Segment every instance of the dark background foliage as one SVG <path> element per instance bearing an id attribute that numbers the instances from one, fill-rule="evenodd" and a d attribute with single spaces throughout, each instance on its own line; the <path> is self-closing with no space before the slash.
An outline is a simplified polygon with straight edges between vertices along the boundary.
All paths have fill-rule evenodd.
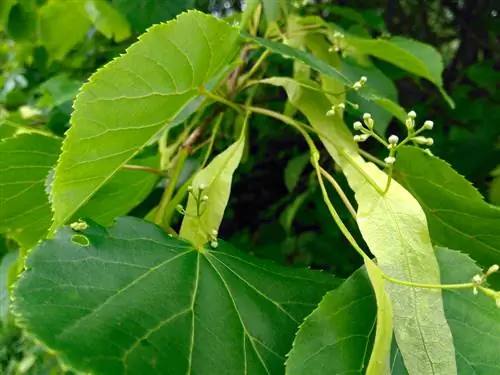
<path id="1" fill-rule="evenodd" d="M 445 61 L 444 85 L 456 104 L 456 109 L 451 109 L 433 86 L 381 61 L 375 61 L 379 68 L 396 83 L 399 91 L 399 101 L 403 107 L 435 122 L 433 152 L 446 160 L 470 181 L 494 204 L 500 204 L 500 120 L 498 84 L 500 80 L 499 3 L 494 0 L 467 1 L 463 0 L 351 0 L 347 1 L 311 1 L 301 9 L 302 14 L 317 15 L 354 33 L 376 36 L 401 35 L 431 44 L 441 52 Z M 308 165 L 294 186 L 286 186 L 285 174 L 294 170 L 291 164 L 301 165 L 307 148 L 300 136 L 271 118 L 255 116 L 252 120 L 249 146 L 235 178 L 232 194 L 220 236 L 257 255 L 290 265 L 325 269 L 341 277 L 349 276 L 362 262 L 335 227 L 324 205 Z M 0 33 L 0 120 L 7 111 L 18 120 L 32 127 L 44 126 L 61 136 L 68 128 L 72 100 L 80 83 L 86 80 L 90 74 L 119 54 L 153 23 L 167 20 L 186 7 L 193 7 L 220 16 L 230 16 L 242 8 L 239 1 L 192 0 L 180 1 L 143 0 L 139 1 L 117 0 L 111 1 L 127 18 L 133 29 L 133 35 L 121 42 L 116 42 L 90 29 L 83 41 L 77 44 L 63 60 L 53 61 L 46 49 L 33 43 L 34 34 L 33 17 L 43 0 L 10 1 L 14 6 L 5 15 L 2 9 L 9 1 L 0 6 L 6 26 Z M 12 374 L 16 373 L 43 374 L 65 373 L 53 368 L 54 358 L 30 343 L 15 329 L 0 335 L 0 373 Z M 282 111 L 285 102 L 283 93 L 278 90 L 267 88 L 258 92 L 254 102 Z M 291 62 L 273 55 L 268 66 L 269 75 L 291 74 Z M 224 150 L 238 130 L 227 117 L 224 130 L 215 145 L 216 151 Z M 159 187 L 132 214 L 143 215 L 149 211 L 162 192 Z M 343 218 L 354 232 L 356 227 L 340 202 L 336 204 Z M 23 120 L 21 115 L 26 106 L 39 112 L 28 120 Z M 387 133 L 398 133 L 402 129 L 394 120 L 388 127 Z M 3 123 L 0 127 L 0 139 L 13 130 Z M 0 252 L 5 252 L 14 245 L 2 239 Z M 368 143 L 367 149 L 377 154 L 376 145 Z M 346 185 L 339 173 L 338 179 Z M 254 61 L 251 55 L 248 66 Z"/>

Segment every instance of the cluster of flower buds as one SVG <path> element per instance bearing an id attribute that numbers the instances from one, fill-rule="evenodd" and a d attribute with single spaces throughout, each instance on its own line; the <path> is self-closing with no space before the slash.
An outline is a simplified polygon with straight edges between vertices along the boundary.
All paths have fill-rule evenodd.
<path id="1" fill-rule="evenodd" d="M 217 239 L 218 231 L 215 229 L 213 229 L 210 234 L 209 237 L 210 242 L 210 246 L 214 249 L 215 249 L 218 247 L 218 243 Z"/>
<path id="2" fill-rule="evenodd" d="M 499 271 L 500 267 L 497 263 L 487 269 L 484 274 L 477 274 L 472 277 L 472 282 L 474 285 L 473 290 L 473 294 L 476 295 L 478 294 L 478 287 L 485 295 L 492 297 L 495 301 L 496 305 L 500 308 L 500 292 L 487 288 L 482 286 L 486 281 L 489 276 Z"/>
<path id="3" fill-rule="evenodd" d="M 329 111 L 327 111 L 326 116 L 332 116 L 336 114 L 337 113 L 341 114 L 345 109 L 346 107 L 344 103 L 340 103 L 336 105 L 333 105 Z"/>
<path id="4" fill-rule="evenodd" d="M 425 121 L 421 128 L 415 131 L 415 121 L 416 115 L 415 111 L 410 111 L 407 116 L 405 123 L 408 131 L 408 138 L 415 143 L 421 145 L 432 146 L 434 143 L 434 139 L 430 138 L 419 136 L 420 133 L 426 130 L 432 130 L 434 126 L 433 122 L 429 120 Z"/>
<path id="5" fill-rule="evenodd" d="M 358 134 L 354 136 L 354 141 L 359 142 L 364 142 L 374 134 L 374 121 L 370 113 L 365 113 L 363 116 L 363 123 L 359 121 L 354 122 L 353 126 L 355 131 L 359 131 L 363 134 Z"/>
<path id="6" fill-rule="evenodd" d="M 358 91 L 365 85 L 367 81 L 367 77 L 363 76 L 361 78 L 353 84 L 352 88 L 354 91 Z"/>
<path id="7" fill-rule="evenodd" d="M 188 186 L 188 189 L 187 187 L 188 192 L 193 198 L 196 204 L 196 216 L 201 216 L 202 214 L 201 207 L 202 209 L 202 204 L 208 201 L 208 195 L 207 195 L 203 193 L 206 188 L 205 184 L 201 183 L 197 188 L 198 189 L 193 188 L 193 186 Z M 177 208 L 177 211 L 183 215 L 188 215 L 185 210 L 183 206 L 179 204 L 176 208 Z"/>
<path id="8" fill-rule="evenodd" d="M 346 46 L 345 39 L 345 35 L 339 32 L 335 32 L 333 33 L 332 42 L 333 46 L 329 48 L 329 52 L 341 52 Z"/>

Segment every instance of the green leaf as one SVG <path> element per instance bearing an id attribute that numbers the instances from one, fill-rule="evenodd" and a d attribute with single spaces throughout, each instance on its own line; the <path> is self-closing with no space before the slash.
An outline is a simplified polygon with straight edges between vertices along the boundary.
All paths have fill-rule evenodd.
<path id="1" fill-rule="evenodd" d="M 68 101 L 72 101 L 75 97 L 82 83 L 82 82 L 70 78 L 65 74 L 60 74 L 52 77 L 41 84 L 38 88 L 38 90 L 43 96 L 38 100 L 37 105 L 47 107 L 59 106 Z"/>
<path id="2" fill-rule="evenodd" d="M 195 375 L 244 374 L 283 374 L 284 356 L 290 347 L 298 324 L 316 306 L 323 294 L 338 284 L 332 276 L 312 271 L 286 268 L 253 258 L 221 241 L 217 250 L 198 251 L 186 242 L 168 237 L 159 227 L 135 218 L 121 218 L 109 232 L 92 224 L 81 235 L 89 239 L 89 246 L 81 247 L 70 240 L 76 234 L 67 227 L 61 229 L 53 240 L 48 240 L 32 251 L 27 260 L 27 269 L 14 288 L 14 310 L 29 333 L 57 353 L 64 362 L 80 371 L 106 375 L 139 374 L 191 374 Z"/>
<path id="3" fill-rule="evenodd" d="M 453 170 L 449 164 L 439 158 L 430 156 L 420 149 L 413 147 L 403 147 L 398 153 L 395 168 L 395 178 L 419 201 L 425 212 L 428 221 L 430 234 L 434 243 L 440 246 L 458 249 L 465 252 L 485 266 L 489 266 L 500 261 L 500 208 L 486 203 L 480 193 L 463 177 Z"/>
<path id="4" fill-rule="evenodd" d="M 83 87 L 74 104 L 71 126 L 63 145 L 63 152 L 56 169 L 53 191 L 54 222 L 52 230 L 66 222 L 74 213 L 81 206 L 132 157 L 171 121 L 194 98 L 198 95 L 199 87 L 203 86 L 222 71 L 235 54 L 237 49 L 238 30 L 215 18 L 195 11 L 181 14 L 175 21 L 152 27 L 122 55 L 95 73 Z"/>
<path id="5" fill-rule="evenodd" d="M 339 71 L 325 62 L 317 58 L 313 55 L 305 51 L 289 46 L 285 44 L 258 37 L 251 36 L 247 34 L 243 33 L 246 38 L 253 41 L 275 53 L 277 53 L 285 57 L 292 58 L 300 61 L 311 67 L 313 69 L 328 76 L 333 78 L 339 82 L 350 86 L 353 83 Z"/>
<path id="6" fill-rule="evenodd" d="M 285 184 L 289 192 L 292 192 L 295 188 L 299 180 L 302 173 L 308 164 L 310 158 L 308 152 L 297 156 L 290 160 L 285 168 L 284 173 L 284 178 Z"/>
<path id="7" fill-rule="evenodd" d="M 27 2 L 23 2 L 14 5 L 11 9 L 9 14 L 7 27 L 7 31 L 15 42 L 32 42 L 36 40 L 37 24 L 37 17 L 35 5 Z"/>
<path id="8" fill-rule="evenodd" d="M 128 38 L 131 34 L 131 30 L 127 20 L 109 3 L 103 0 L 87 0 L 85 3 L 85 10 L 97 30 L 110 39 L 113 38 L 116 42 L 120 42 Z"/>
<path id="9" fill-rule="evenodd" d="M 84 9 L 84 2 L 80 0 L 56 0 L 45 3 L 39 10 L 39 36 L 41 43 L 45 46 L 52 58 L 59 60 L 63 59 L 70 50 L 83 40 L 91 25 Z"/>
<path id="10" fill-rule="evenodd" d="M 154 24 L 167 21 L 184 11 L 195 7 L 195 0 L 171 0 L 167 1 L 157 0 L 137 0 L 133 1 L 127 0 L 114 0 L 113 2 L 117 9 L 128 18 L 129 21 L 132 26 L 137 32 L 141 33 Z"/>
<path id="11" fill-rule="evenodd" d="M 367 275 L 365 267 L 357 271 L 338 288 L 328 293 L 318 307 L 302 324 L 287 362 L 287 375 L 339 373 L 365 374 L 362 366 L 366 367 L 366 360 L 372 346 L 376 314 L 375 296 Z M 497 349 L 500 344 L 500 326 L 498 322 L 500 312 L 492 299 L 482 294 L 475 296 L 471 290 L 449 289 L 443 291 L 445 314 L 453 334 L 453 344 L 455 349 L 458 374 L 463 375 L 475 374 L 488 375 L 496 375 L 500 368 L 498 361 Z M 468 256 L 449 249 L 435 248 L 441 272 L 441 282 L 447 284 L 467 282 L 474 275 L 481 271 Z M 391 375 L 408 375 L 397 346 L 393 344 Z M 449 374 L 436 369 L 436 373 Z"/>
<path id="12" fill-rule="evenodd" d="M 183 238 L 193 243 L 197 248 L 209 242 L 212 230 L 218 230 L 222 221 L 225 209 L 229 200 L 233 174 L 240 162 L 245 145 L 244 129 L 239 140 L 229 147 L 223 152 L 215 157 L 209 165 L 197 173 L 192 183 L 193 191 L 190 195 L 188 201 L 185 211 L 186 213 L 179 234 Z M 206 202 L 200 201 L 205 195 L 209 198 Z M 200 185 L 206 185 L 202 192 L 200 188 L 199 190 Z"/>
<path id="13" fill-rule="evenodd" d="M 300 375 L 351 374 L 364 374 L 363 368 L 366 368 L 373 343 L 373 338 L 369 339 L 375 329 L 377 308 L 373 290 L 365 269 L 363 268 L 354 273 L 336 289 L 327 293 L 316 309 L 306 319 L 301 325 L 286 363 L 286 375 Z"/>
<path id="14" fill-rule="evenodd" d="M 0 142 L 0 231 L 8 234 L 26 248 L 33 246 L 46 232 L 50 224 L 52 214 L 50 208 L 44 188 L 44 182 L 50 170 L 57 160 L 61 143 L 59 139 L 34 133 L 24 133 L 12 138 L 8 138 Z"/>
<path id="15" fill-rule="evenodd" d="M 442 74 L 444 67 L 443 59 L 439 52 L 432 46 L 414 40 L 401 37 L 394 37 L 390 39 L 368 39 L 352 37 L 347 37 L 347 42 L 362 52 L 386 61 L 414 74 L 417 76 L 425 78 L 436 85 L 451 107 L 455 107 L 453 101 L 446 93 L 443 87 Z"/>
<path id="16" fill-rule="evenodd" d="M 341 168 L 355 194 L 358 205 L 357 222 L 362 235 L 370 250 L 376 257 L 379 265 L 385 273 L 395 278 L 408 281 L 438 284 L 440 279 L 439 270 L 429 236 L 424 212 L 415 198 L 396 182 L 392 182 L 389 190 L 384 194 L 380 194 L 386 187 L 387 175 L 371 163 L 366 163 L 357 153 L 357 148 L 350 133 L 338 115 L 330 117 L 324 115 L 324 103 L 327 99 L 324 94 L 301 87 L 291 79 L 268 79 L 276 84 L 280 83 L 286 88 L 289 99 L 307 118 L 312 127 L 319 132 L 320 138 L 332 157 Z M 410 294 L 402 285 L 386 284 L 386 289 L 393 303 L 393 312 L 395 336 L 407 366 L 411 373 L 432 374 L 436 365 L 449 375 L 456 373 L 456 367 L 451 334 L 444 316 L 441 294 L 428 290 L 416 290 Z M 440 337 L 439 343 L 434 337 Z"/>
<path id="17" fill-rule="evenodd" d="M 127 170 L 123 169 L 118 172 L 92 196 L 90 200 L 74 214 L 74 219 L 83 218 L 87 217 L 104 226 L 110 226 L 115 218 L 127 214 L 147 197 L 154 187 L 158 179 L 158 175 L 137 170 Z M 135 165 L 154 168 L 158 168 L 159 162 L 159 156 L 148 157 L 148 158 L 131 160 Z"/>
<path id="18" fill-rule="evenodd" d="M 2 0 L 0 3 L 0 31 L 4 30 L 7 24 L 10 12 L 13 6 L 18 3 L 18 0 Z"/>
<path id="19" fill-rule="evenodd" d="M 280 17 L 281 5 L 281 0 L 262 0 L 264 11 L 264 13 L 268 22 L 274 22 L 278 21 Z"/>
<path id="20" fill-rule="evenodd" d="M 1 259 L 0 264 L 0 326 L 7 326 L 9 318 L 10 294 L 10 287 L 13 285 L 17 275 L 18 257 L 18 251 L 10 251 Z"/>

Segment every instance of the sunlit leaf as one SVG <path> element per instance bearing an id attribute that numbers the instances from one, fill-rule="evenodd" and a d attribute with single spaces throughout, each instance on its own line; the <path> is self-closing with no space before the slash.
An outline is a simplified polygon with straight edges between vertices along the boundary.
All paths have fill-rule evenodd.
<path id="1" fill-rule="evenodd" d="M 147 374 L 153 373 L 177 375 L 262 374 L 284 374 L 285 355 L 291 346 L 297 327 L 305 316 L 311 312 L 325 292 L 339 284 L 331 275 L 306 270 L 286 268 L 253 258 L 220 241 L 218 249 L 198 251 L 186 242 L 169 237 L 158 227 L 135 218 L 122 218 L 108 231 L 89 223 L 89 228 L 78 235 L 88 238 L 89 246 L 83 247 L 71 241 L 77 232 L 62 227 L 54 239 L 45 241 L 31 252 L 27 261 L 27 269 L 14 288 L 15 304 L 14 309 L 21 323 L 29 333 L 58 354 L 64 362 L 81 371 L 98 375 Z"/>
<path id="2" fill-rule="evenodd" d="M 193 192 L 190 196 L 185 210 L 186 214 L 182 222 L 180 233 L 180 237 L 188 240 L 196 246 L 201 246 L 209 241 L 212 231 L 218 231 L 229 199 L 233 174 L 240 162 L 243 153 L 245 142 L 244 132 L 241 138 L 223 152 L 215 157 L 209 165 L 197 173 L 192 184 L 193 188 Z M 204 191 L 199 191 L 200 185 L 205 185 Z M 205 196 L 209 199 L 203 202 L 203 196 Z M 199 197 L 195 198 L 193 195 L 199 193 Z"/>
<path id="3" fill-rule="evenodd" d="M 50 1 L 43 5 L 39 10 L 39 37 L 41 42 L 46 48 L 54 59 L 58 60 L 63 59 L 70 50 L 83 40 L 91 25 L 91 23 L 86 14 L 84 8 L 84 1 L 78 0 L 67 0 L 63 1 Z"/>
<path id="4" fill-rule="evenodd" d="M 125 163 L 139 151 L 198 94 L 200 88 L 223 70 L 236 53 L 238 30 L 215 18 L 195 11 L 181 14 L 175 21 L 152 27 L 122 55 L 95 73 L 83 87 L 75 102 L 69 131 L 63 145 L 63 152 L 56 169 L 53 191 L 54 222 L 52 230 L 63 224 Z"/>
<path id="5" fill-rule="evenodd" d="M 113 38 L 115 41 L 119 42 L 128 38 L 131 34 L 130 27 L 126 19 L 105 0 L 85 0 L 85 11 L 96 28 L 109 39 Z"/>

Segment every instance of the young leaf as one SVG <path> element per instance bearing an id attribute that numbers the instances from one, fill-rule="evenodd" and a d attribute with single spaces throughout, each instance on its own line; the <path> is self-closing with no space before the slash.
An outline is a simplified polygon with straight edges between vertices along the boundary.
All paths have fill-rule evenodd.
<path id="1" fill-rule="evenodd" d="M 125 54 L 114 60 L 95 73 L 83 87 L 74 104 L 74 110 L 71 120 L 72 125 L 63 144 L 63 151 L 56 169 L 53 190 L 54 221 L 52 231 L 64 223 L 108 180 L 135 154 L 143 147 L 198 94 L 199 89 L 219 73 L 235 55 L 238 30 L 215 18 L 195 11 L 181 14 L 176 20 L 150 28 Z"/>
<path id="2" fill-rule="evenodd" d="M 108 2 L 104 0 L 87 0 L 84 5 L 85 11 L 97 30 L 110 39 L 113 38 L 116 42 L 120 42 L 128 38 L 131 34 L 130 26 L 125 18 Z"/>
<path id="3" fill-rule="evenodd" d="M 62 228 L 54 239 L 44 242 L 31 252 L 27 260 L 27 269 L 14 288 L 14 310 L 23 326 L 29 333 L 57 353 L 64 362 L 80 371 L 106 375 L 139 374 L 183 374 L 203 375 L 236 374 L 283 374 L 285 355 L 291 345 L 298 324 L 314 308 L 324 293 L 338 285 L 332 276 L 307 270 L 286 268 L 255 259 L 221 241 L 217 250 L 197 251 L 188 243 L 167 236 L 160 228 L 138 219 L 122 218 L 108 231 L 89 222 L 89 228 L 78 234 L 88 239 L 88 246 L 83 247 L 71 241 L 76 233 L 67 227 Z"/>
<path id="4" fill-rule="evenodd" d="M 34 133 L 24 133 L 12 138 L 8 138 L 0 142 L 0 231 L 9 233 L 22 247 L 31 248 L 45 234 L 49 226 L 52 215 L 44 187 L 45 180 L 50 170 L 56 163 L 61 143 L 59 139 Z"/>
<path id="5" fill-rule="evenodd" d="M 444 67 L 443 60 L 439 52 L 431 46 L 414 40 L 401 37 L 396 37 L 389 39 L 368 39 L 353 37 L 347 37 L 347 42 L 362 52 L 386 61 L 395 65 L 418 76 L 425 78 L 435 84 L 448 102 L 450 106 L 454 107 L 453 101 L 446 93 L 443 87 L 442 74 Z"/>
<path id="6" fill-rule="evenodd" d="M 244 131 L 240 139 L 220 154 L 216 156 L 208 166 L 200 171 L 195 177 L 192 184 L 193 188 L 193 193 L 189 197 L 186 209 L 186 214 L 183 220 L 179 235 L 183 238 L 191 242 L 197 247 L 201 246 L 208 242 L 212 231 L 218 231 L 229 199 L 233 174 L 240 162 L 243 153 L 245 142 Z M 203 190 L 199 190 L 200 185 L 206 186 Z M 209 198 L 203 202 L 203 195 Z M 198 195 L 199 191 L 199 196 L 195 199 L 194 195 Z"/>
<path id="7" fill-rule="evenodd" d="M 395 278 L 413 282 L 439 284 L 440 280 L 439 270 L 428 232 L 425 214 L 415 198 L 396 182 L 392 182 L 389 190 L 384 194 L 380 194 L 386 187 L 387 175 L 371 163 L 367 163 L 359 156 L 349 131 L 338 116 L 326 117 L 324 104 L 327 99 L 324 94 L 304 88 L 290 80 L 280 81 L 285 84 L 289 99 L 307 118 L 309 122 L 320 134 L 320 138 L 333 159 L 340 165 L 351 187 L 354 191 L 358 205 L 357 220 L 362 236 L 384 272 Z M 444 315 L 440 291 L 419 289 L 408 292 L 407 288 L 394 284 L 386 284 L 386 289 L 393 303 L 394 328 L 396 339 L 410 373 L 431 374 L 437 369 L 447 374 L 456 374 L 456 366 L 451 334 Z M 434 337 L 440 337 L 439 343 Z M 376 184 L 378 189 L 371 185 Z"/>
<path id="8" fill-rule="evenodd" d="M 154 24 L 167 21 L 174 18 L 180 13 L 189 9 L 194 8 L 195 4 L 195 0 L 171 0 L 167 1 L 149 0 L 134 1 L 126 0 L 115 0 L 113 3 L 123 15 L 127 17 L 131 25 L 137 32 L 141 33 Z"/>
<path id="9" fill-rule="evenodd" d="M 283 56 L 295 59 L 301 61 L 317 71 L 331 77 L 341 83 L 348 85 L 353 84 L 343 74 L 336 69 L 325 62 L 317 58 L 313 55 L 305 51 L 294 48 L 285 44 L 258 37 L 254 37 L 246 34 L 244 36 L 248 39 L 253 41 L 275 53 L 277 53 Z"/>
<path id="10" fill-rule="evenodd" d="M 451 166 L 439 158 L 430 156 L 420 149 L 413 147 L 403 147 L 398 153 L 395 168 L 395 177 L 419 202 L 425 211 L 429 226 L 430 235 L 434 243 L 440 246 L 458 249 L 467 253 L 474 259 L 478 260 L 483 266 L 489 266 L 500 261 L 500 209 L 485 202 L 480 193 L 463 177 L 453 170 Z"/>

